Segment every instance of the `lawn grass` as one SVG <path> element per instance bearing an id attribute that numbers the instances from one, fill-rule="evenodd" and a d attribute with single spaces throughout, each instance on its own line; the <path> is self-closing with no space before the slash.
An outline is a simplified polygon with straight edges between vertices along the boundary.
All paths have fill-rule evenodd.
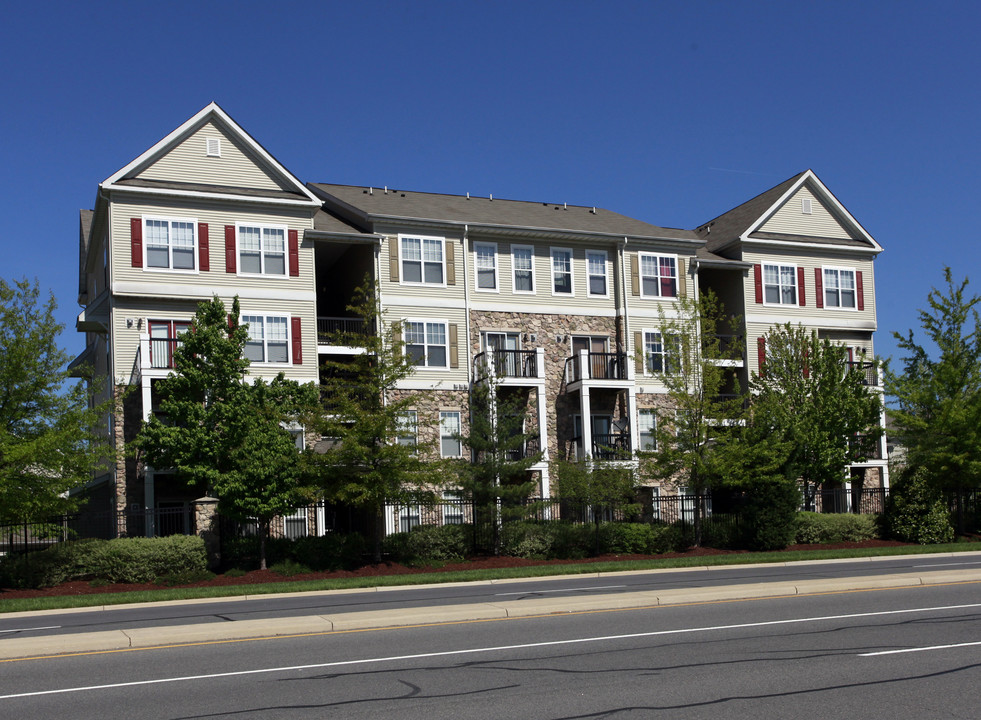
<path id="1" fill-rule="evenodd" d="M 472 582 L 547 576 L 606 573 L 678 568 L 737 565 L 759 563 L 782 563 L 811 560 L 842 559 L 972 551 L 981 545 L 962 542 L 936 545 L 919 545 L 867 548 L 765 552 L 548 565 L 522 567 L 391 575 L 367 577 L 327 579 L 210 587 L 177 588 L 143 591 L 19 599 L 0 599 L 0 613 L 62 609 L 180 600 L 250 596 L 284 593 L 432 584 L 454 582 Z"/>

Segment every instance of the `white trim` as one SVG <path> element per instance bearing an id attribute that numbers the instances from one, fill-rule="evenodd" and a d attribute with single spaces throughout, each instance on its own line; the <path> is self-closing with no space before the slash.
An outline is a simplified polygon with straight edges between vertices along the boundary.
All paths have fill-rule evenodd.
<path id="1" fill-rule="evenodd" d="M 537 286 L 535 270 L 535 258 L 536 260 L 535 246 L 529 245 L 512 244 L 510 247 L 510 252 L 512 271 L 511 275 L 512 283 L 512 293 L 520 295 L 535 295 L 537 290 Z M 526 250 L 530 252 L 530 266 L 532 290 L 518 290 L 517 285 L 516 276 L 517 268 L 515 260 L 515 250 Z"/>
<path id="2" fill-rule="evenodd" d="M 821 294 L 822 308 L 828 310 L 835 311 L 858 312 L 858 295 L 857 272 L 856 268 L 828 265 L 820 266 L 822 281 L 822 290 Z M 853 306 L 849 306 L 837 305 L 829 306 L 826 299 L 827 280 L 825 273 L 826 270 L 831 270 L 839 274 L 839 282 L 841 272 L 850 272 L 852 275 Z M 838 291 L 839 301 L 841 296 L 841 290 L 839 285 Z"/>
<path id="3" fill-rule="evenodd" d="M 550 284 L 552 296 L 565 297 L 575 297 L 574 268 L 574 253 L 572 248 L 562 247 L 550 247 L 550 265 L 549 263 L 551 283 Z M 569 292 L 558 292 L 555 288 L 555 259 L 556 253 L 568 253 L 569 257 L 569 269 L 568 271 L 570 290 Z"/>
<path id="4" fill-rule="evenodd" d="M 498 260 L 499 254 L 498 244 L 496 242 L 478 241 L 473 241 L 474 273 L 474 287 L 476 292 L 485 293 L 499 293 L 501 284 L 500 279 L 500 264 Z M 494 287 L 490 288 L 482 288 L 479 283 L 481 267 L 479 262 L 480 256 L 478 250 L 480 247 L 493 249 L 493 259 Z"/>
<path id="5" fill-rule="evenodd" d="M 255 361 L 250 360 L 250 367 L 255 366 L 263 368 L 282 367 L 292 367 L 292 315 L 288 313 L 257 311 L 252 311 L 241 309 L 239 319 L 239 324 L 246 324 L 246 316 L 261 317 L 263 320 L 263 356 L 268 358 L 268 341 L 266 329 L 270 318 L 285 319 L 286 331 L 286 348 L 287 362 L 272 362 L 267 360 Z"/>
<path id="6" fill-rule="evenodd" d="M 199 254 L 199 241 L 198 222 L 197 218 L 176 217 L 159 215 L 141 215 L 142 229 L 142 256 L 143 263 L 142 272 L 161 272 L 171 274 L 198 275 L 200 271 Z M 191 227 L 193 236 L 192 245 L 193 268 L 173 268 L 173 243 L 171 237 L 171 231 L 173 223 L 188 223 Z M 148 261 L 149 237 L 147 226 L 147 221 L 158 222 L 164 222 L 168 224 L 168 267 L 150 266 Z"/>
<path id="7" fill-rule="evenodd" d="M 316 202 L 248 195 L 240 195 L 225 193 L 212 193 L 196 191 L 131 186 L 107 185 L 103 183 L 99 188 L 103 190 L 111 190 L 117 193 L 133 192 L 133 193 L 185 198 L 198 198 L 208 200 L 229 200 L 241 203 L 249 203 L 269 205 L 283 205 L 297 207 L 322 207 L 322 202 Z"/>
<path id="8" fill-rule="evenodd" d="M 643 328 L 641 331 L 641 338 L 642 346 L 639 350 L 642 356 L 642 376 L 657 379 L 669 375 L 669 360 L 673 355 L 669 353 L 667 337 L 677 337 L 677 334 L 671 334 L 667 333 L 661 328 Z M 657 372 L 650 370 L 649 359 L 654 353 L 649 354 L 647 350 L 647 338 L 648 334 L 656 334 L 659 338 L 659 343 L 661 347 L 661 351 L 657 353 L 661 358 L 662 370 Z"/>
<path id="9" fill-rule="evenodd" d="M 177 298 L 189 298 L 208 301 L 218 291 L 226 291 L 229 302 L 233 295 L 238 295 L 240 299 L 267 300 L 281 300 L 295 302 L 316 302 L 316 291 L 269 288 L 255 288 L 242 285 L 228 287 L 217 281 L 205 287 L 200 284 L 184 286 L 157 282 L 148 282 L 114 281 L 111 286 L 114 295 L 121 296 L 160 298 L 170 297 Z M 279 280 L 281 276 L 260 276 Z M 221 273 L 224 278 L 232 275 Z M 245 277 L 261 277 L 248 275 Z"/>
<path id="10" fill-rule="evenodd" d="M 809 241 L 777 240 L 757 238 L 747 238 L 741 241 L 746 246 L 759 245 L 767 245 L 797 249 L 801 249 L 810 251 L 816 249 L 845 253 L 861 254 L 868 255 L 876 255 L 881 252 L 881 249 L 875 249 L 867 247 L 859 247 Z"/>
<path id="11" fill-rule="evenodd" d="M 451 416 L 455 415 L 458 427 L 455 431 L 451 428 L 447 428 L 450 433 L 455 432 L 462 434 L 462 412 L 459 410 L 439 410 L 439 426 L 440 458 L 462 458 L 464 454 L 462 441 L 452 438 L 450 434 L 444 435 L 444 416 Z M 443 454 L 443 444 L 444 436 L 448 441 L 459 443 L 459 450 L 458 454 L 452 455 Z"/>
<path id="12" fill-rule="evenodd" d="M 411 287 L 447 287 L 447 264 L 446 247 L 447 241 L 444 236 L 436 236 L 408 233 L 398 233 L 397 238 L 399 284 Z M 442 279 L 440 283 L 425 282 L 425 265 L 424 248 L 426 240 L 439 242 L 441 255 L 441 275 Z M 420 240 L 420 277 L 421 281 L 409 281 L 405 279 L 405 259 L 403 255 L 403 239 Z M 415 259 L 408 262 L 417 262 Z"/>
<path id="13" fill-rule="evenodd" d="M 291 279 L 289 265 L 290 259 L 289 254 L 289 229 L 287 225 L 248 222 L 244 221 L 237 221 L 235 227 L 236 275 L 244 277 L 260 277 L 280 279 Z M 284 270 L 283 274 L 266 272 L 264 237 L 264 230 L 283 231 L 283 250 Z M 243 227 L 251 229 L 255 228 L 260 231 L 259 244 L 260 272 L 245 272 L 242 268 L 241 233 Z"/>
<path id="14" fill-rule="evenodd" d="M 643 299 L 653 299 L 676 302 L 680 294 L 680 262 L 678 254 L 663 253 L 644 251 L 637 251 L 639 296 Z M 662 258 L 673 260 L 674 268 L 675 296 L 662 296 L 660 285 L 661 278 L 660 271 L 660 262 Z M 644 288 L 644 281 L 643 262 L 645 257 L 653 258 L 658 271 L 657 275 L 653 276 L 657 283 L 658 294 L 646 294 Z"/>
<path id="15" fill-rule="evenodd" d="M 306 186 L 272 156 L 223 110 L 216 103 L 212 102 L 135 159 L 105 180 L 102 185 L 109 186 L 157 156 L 161 155 L 212 118 L 217 118 L 272 169 L 282 175 L 287 180 L 312 203 L 319 207 L 323 203 Z"/>
<path id="16" fill-rule="evenodd" d="M 594 298 L 610 298 L 610 287 L 611 283 L 610 272 L 609 254 L 606 250 L 586 249 L 585 254 L 585 263 L 586 287 L 587 297 Z M 593 293 L 591 289 L 591 279 L 595 276 L 590 271 L 590 255 L 603 255 L 603 276 L 605 291 L 604 293 Z"/>
<path id="17" fill-rule="evenodd" d="M 789 263 L 777 261 L 768 262 L 764 261 L 760 263 L 761 267 L 761 282 L 763 305 L 770 307 L 801 307 L 800 302 L 800 295 L 801 289 L 798 285 L 798 270 L 799 266 L 795 263 Z M 781 300 L 780 302 L 772 302 L 767 300 L 766 292 L 767 288 L 766 275 L 766 269 L 768 266 L 777 268 L 778 283 L 776 287 Z M 782 302 L 783 292 L 783 286 L 780 282 L 781 275 L 780 268 L 793 268 L 792 274 L 794 291 L 794 298 L 793 302 Z"/>
<path id="18" fill-rule="evenodd" d="M 846 319 L 842 316 L 831 318 L 827 315 L 813 315 L 814 308 L 811 304 L 805 308 L 790 305 L 781 307 L 792 308 L 797 308 L 802 312 L 806 310 L 809 314 L 778 315 L 770 314 L 758 314 L 746 313 L 743 324 L 748 325 L 752 323 L 769 326 L 788 323 L 788 321 L 805 326 L 809 329 L 828 330 L 861 330 L 874 332 L 877 328 L 876 320 Z M 780 306 L 770 306 L 775 308 Z"/>
<path id="19" fill-rule="evenodd" d="M 408 342 L 406 338 L 406 326 L 410 323 L 423 323 L 424 349 L 424 364 L 413 366 L 421 370 L 425 370 L 445 372 L 451 370 L 450 346 L 449 327 L 450 323 L 444 319 L 410 317 L 401 319 L 402 327 L 403 352 L 407 352 Z M 430 365 L 428 356 L 430 344 L 428 340 L 428 325 L 442 325 L 445 343 L 441 347 L 445 348 L 445 365 Z M 418 343 L 411 343 L 417 346 Z M 433 347 L 438 347 L 434 343 Z"/>

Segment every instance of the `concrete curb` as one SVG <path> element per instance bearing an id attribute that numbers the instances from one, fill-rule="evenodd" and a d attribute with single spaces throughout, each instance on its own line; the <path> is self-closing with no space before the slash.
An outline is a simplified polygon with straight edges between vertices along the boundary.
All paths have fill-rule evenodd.
<path id="1" fill-rule="evenodd" d="M 474 604 L 341 613 L 336 614 L 143 628 L 27 638 L 0 639 L 0 659 L 10 659 L 199 643 L 398 627 L 649 607 L 819 593 L 880 589 L 963 582 L 981 582 L 981 569 L 971 569 L 847 578 L 749 584 L 557 598 L 533 598 Z"/>

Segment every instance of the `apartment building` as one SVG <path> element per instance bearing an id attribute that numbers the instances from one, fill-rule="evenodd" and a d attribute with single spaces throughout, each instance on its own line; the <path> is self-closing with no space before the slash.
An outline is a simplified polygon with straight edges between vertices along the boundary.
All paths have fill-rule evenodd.
<path id="1" fill-rule="evenodd" d="M 552 494 L 547 461 L 560 457 L 584 457 L 636 466 L 635 452 L 649 443 L 658 408 L 665 406 L 669 351 L 659 328 L 660 317 L 676 315 L 679 300 L 712 288 L 744 322 L 729 331 L 730 341 L 755 350 L 732 362 L 733 382 L 744 382 L 757 367 L 768 327 L 779 322 L 800 322 L 848 348 L 854 364 L 871 360 L 875 315 L 873 260 L 881 249 L 811 172 L 804 172 L 693 231 L 659 227 L 600 208 L 320 183 L 302 183 L 219 107 L 212 103 L 100 185 L 94 209 L 80 212 L 79 331 L 86 333 L 86 348 L 72 366 L 103 380 L 104 392 L 119 402 L 109 424 L 119 446 L 131 440 L 157 403 L 154 382 L 171 371 L 173 350 L 200 302 L 218 294 L 227 304 L 237 295 L 252 338 L 246 350 L 254 374 L 318 383 L 321 360 L 355 351 L 330 344 L 330 331 L 357 322 L 346 309 L 354 289 L 368 276 L 378 289 L 386 325 L 401 323 L 405 348 L 418 368 L 398 389 L 412 398 L 411 426 L 419 435 L 434 439 L 444 456 L 463 452 L 453 434 L 466 427 L 469 390 L 475 383 L 494 382 L 496 392 L 516 394 L 526 401 L 527 454 L 543 451 L 545 458 L 531 469 L 542 497 Z M 86 489 L 93 502 L 118 509 L 178 506 L 192 499 L 179 480 L 124 456 Z M 857 482 L 886 484 L 885 461 L 875 459 L 851 472 Z"/>

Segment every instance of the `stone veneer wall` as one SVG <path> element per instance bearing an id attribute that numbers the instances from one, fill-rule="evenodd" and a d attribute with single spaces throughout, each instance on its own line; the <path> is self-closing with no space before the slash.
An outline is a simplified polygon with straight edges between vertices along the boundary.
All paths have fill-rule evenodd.
<path id="1" fill-rule="evenodd" d="M 131 453 L 127 453 L 127 445 L 135 439 L 142 424 L 142 399 L 139 386 L 121 385 L 115 386 L 114 396 L 116 409 L 112 430 L 117 456 L 115 466 L 115 501 L 112 509 L 118 512 L 125 511 L 130 505 L 135 503 L 143 507 L 144 497 L 144 480 L 142 474 L 142 463 Z"/>
<path id="2" fill-rule="evenodd" d="M 466 390 L 396 390 L 391 393 L 391 401 L 396 402 L 406 397 L 412 398 L 409 408 L 417 412 L 417 436 L 419 444 L 429 444 L 437 456 L 439 455 L 439 411 L 458 410 L 461 415 L 461 433 L 465 435 L 469 432 L 469 396 Z"/>

